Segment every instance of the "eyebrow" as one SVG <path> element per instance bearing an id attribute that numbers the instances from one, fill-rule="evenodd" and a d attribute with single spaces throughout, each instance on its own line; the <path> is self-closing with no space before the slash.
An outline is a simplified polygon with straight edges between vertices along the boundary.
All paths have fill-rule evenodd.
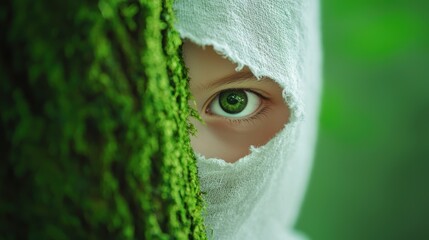
<path id="1" fill-rule="evenodd" d="M 242 82 L 247 81 L 254 77 L 254 75 L 249 71 L 244 71 L 246 72 L 240 71 L 242 72 L 236 72 L 228 75 L 222 78 L 211 81 L 206 84 L 201 84 L 198 88 L 198 90 L 211 89 L 215 88 L 221 85 L 224 85 L 238 82 Z"/>

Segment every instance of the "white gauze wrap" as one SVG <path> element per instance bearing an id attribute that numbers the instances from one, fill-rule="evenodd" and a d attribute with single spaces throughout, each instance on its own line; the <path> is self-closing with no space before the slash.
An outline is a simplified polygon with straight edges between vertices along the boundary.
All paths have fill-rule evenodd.
<path id="1" fill-rule="evenodd" d="M 176 27 L 182 38 L 186 38 L 201 46 L 210 45 L 219 53 L 238 64 L 237 71 L 246 65 L 256 77 L 268 77 L 274 80 L 284 89 L 283 96 L 291 111 L 291 117 L 283 129 L 265 145 L 257 148 L 251 146 L 251 153 L 234 163 L 228 163 L 220 159 L 208 159 L 197 153 L 197 161 L 201 186 L 207 206 L 204 217 L 209 239 L 301 239 L 302 236 L 294 232 L 293 228 L 305 190 L 313 156 L 316 136 L 320 86 L 320 62 L 321 54 L 319 42 L 319 5 L 317 0 L 176 0 L 174 7 L 177 19 Z"/>

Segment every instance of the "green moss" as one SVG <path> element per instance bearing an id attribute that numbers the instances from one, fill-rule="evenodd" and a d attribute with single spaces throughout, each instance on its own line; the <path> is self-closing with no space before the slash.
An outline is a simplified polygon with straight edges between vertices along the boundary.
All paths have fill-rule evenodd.
<path id="1" fill-rule="evenodd" d="M 202 206 L 195 162 L 189 141 L 189 116 L 193 114 L 188 105 L 189 95 L 187 74 L 180 53 L 181 40 L 173 28 L 172 1 L 127 1 L 101 0 L 97 3 L 81 0 L 55 2 L 41 1 L 10 0 L 1 2 L 1 28 L 6 29 L 7 37 L 1 39 L 1 117 L 2 125 L 1 144 L 5 159 L 0 164 L 1 193 L 0 210 L 0 235 L 8 239 L 206 239 L 201 214 Z"/>

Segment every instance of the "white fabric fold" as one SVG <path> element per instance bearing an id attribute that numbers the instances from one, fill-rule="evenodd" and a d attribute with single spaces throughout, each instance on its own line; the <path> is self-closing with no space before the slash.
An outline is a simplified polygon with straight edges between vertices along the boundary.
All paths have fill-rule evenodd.
<path id="1" fill-rule="evenodd" d="M 283 0 L 260 1 L 254 0 L 176 0 L 174 7 L 177 20 L 176 26 L 182 38 L 186 38 L 202 46 L 211 45 L 219 53 L 238 64 L 237 71 L 246 65 L 257 78 L 269 77 L 283 87 L 283 96 L 291 111 L 291 117 L 283 129 L 265 145 L 257 148 L 251 147 L 251 153 L 234 163 L 228 163 L 221 159 L 208 159 L 197 153 L 197 161 L 201 186 L 206 203 L 205 222 L 209 239 L 304 239 L 301 235 L 294 232 L 293 227 L 297 217 L 307 183 L 312 161 L 316 136 L 320 89 L 320 57 L 318 0 L 303 0 L 299 1 Z"/>

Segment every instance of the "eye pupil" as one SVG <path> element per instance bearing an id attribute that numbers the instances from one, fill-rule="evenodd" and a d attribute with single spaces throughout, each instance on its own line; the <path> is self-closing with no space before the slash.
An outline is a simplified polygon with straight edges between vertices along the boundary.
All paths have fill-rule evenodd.
<path id="1" fill-rule="evenodd" d="M 222 109 L 223 110 L 228 113 L 233 114 L 239 113 L 245 109 L 247 105 L 248 101 L 247 95 L 245 91 L 243 90 L 237 90 L 233 89 L 231 90 L 226 90 L 220 93 L 219 96 L 219 104 Z"/>
<path id="2" fill-rule="evenodd" d="M 232 105 L 236 104 L 243 101 L 242 97 L 241 99 L 240 96 L 234 94 L 230 94 L 232 95 L 227 96 L 227 102 Z"/>

